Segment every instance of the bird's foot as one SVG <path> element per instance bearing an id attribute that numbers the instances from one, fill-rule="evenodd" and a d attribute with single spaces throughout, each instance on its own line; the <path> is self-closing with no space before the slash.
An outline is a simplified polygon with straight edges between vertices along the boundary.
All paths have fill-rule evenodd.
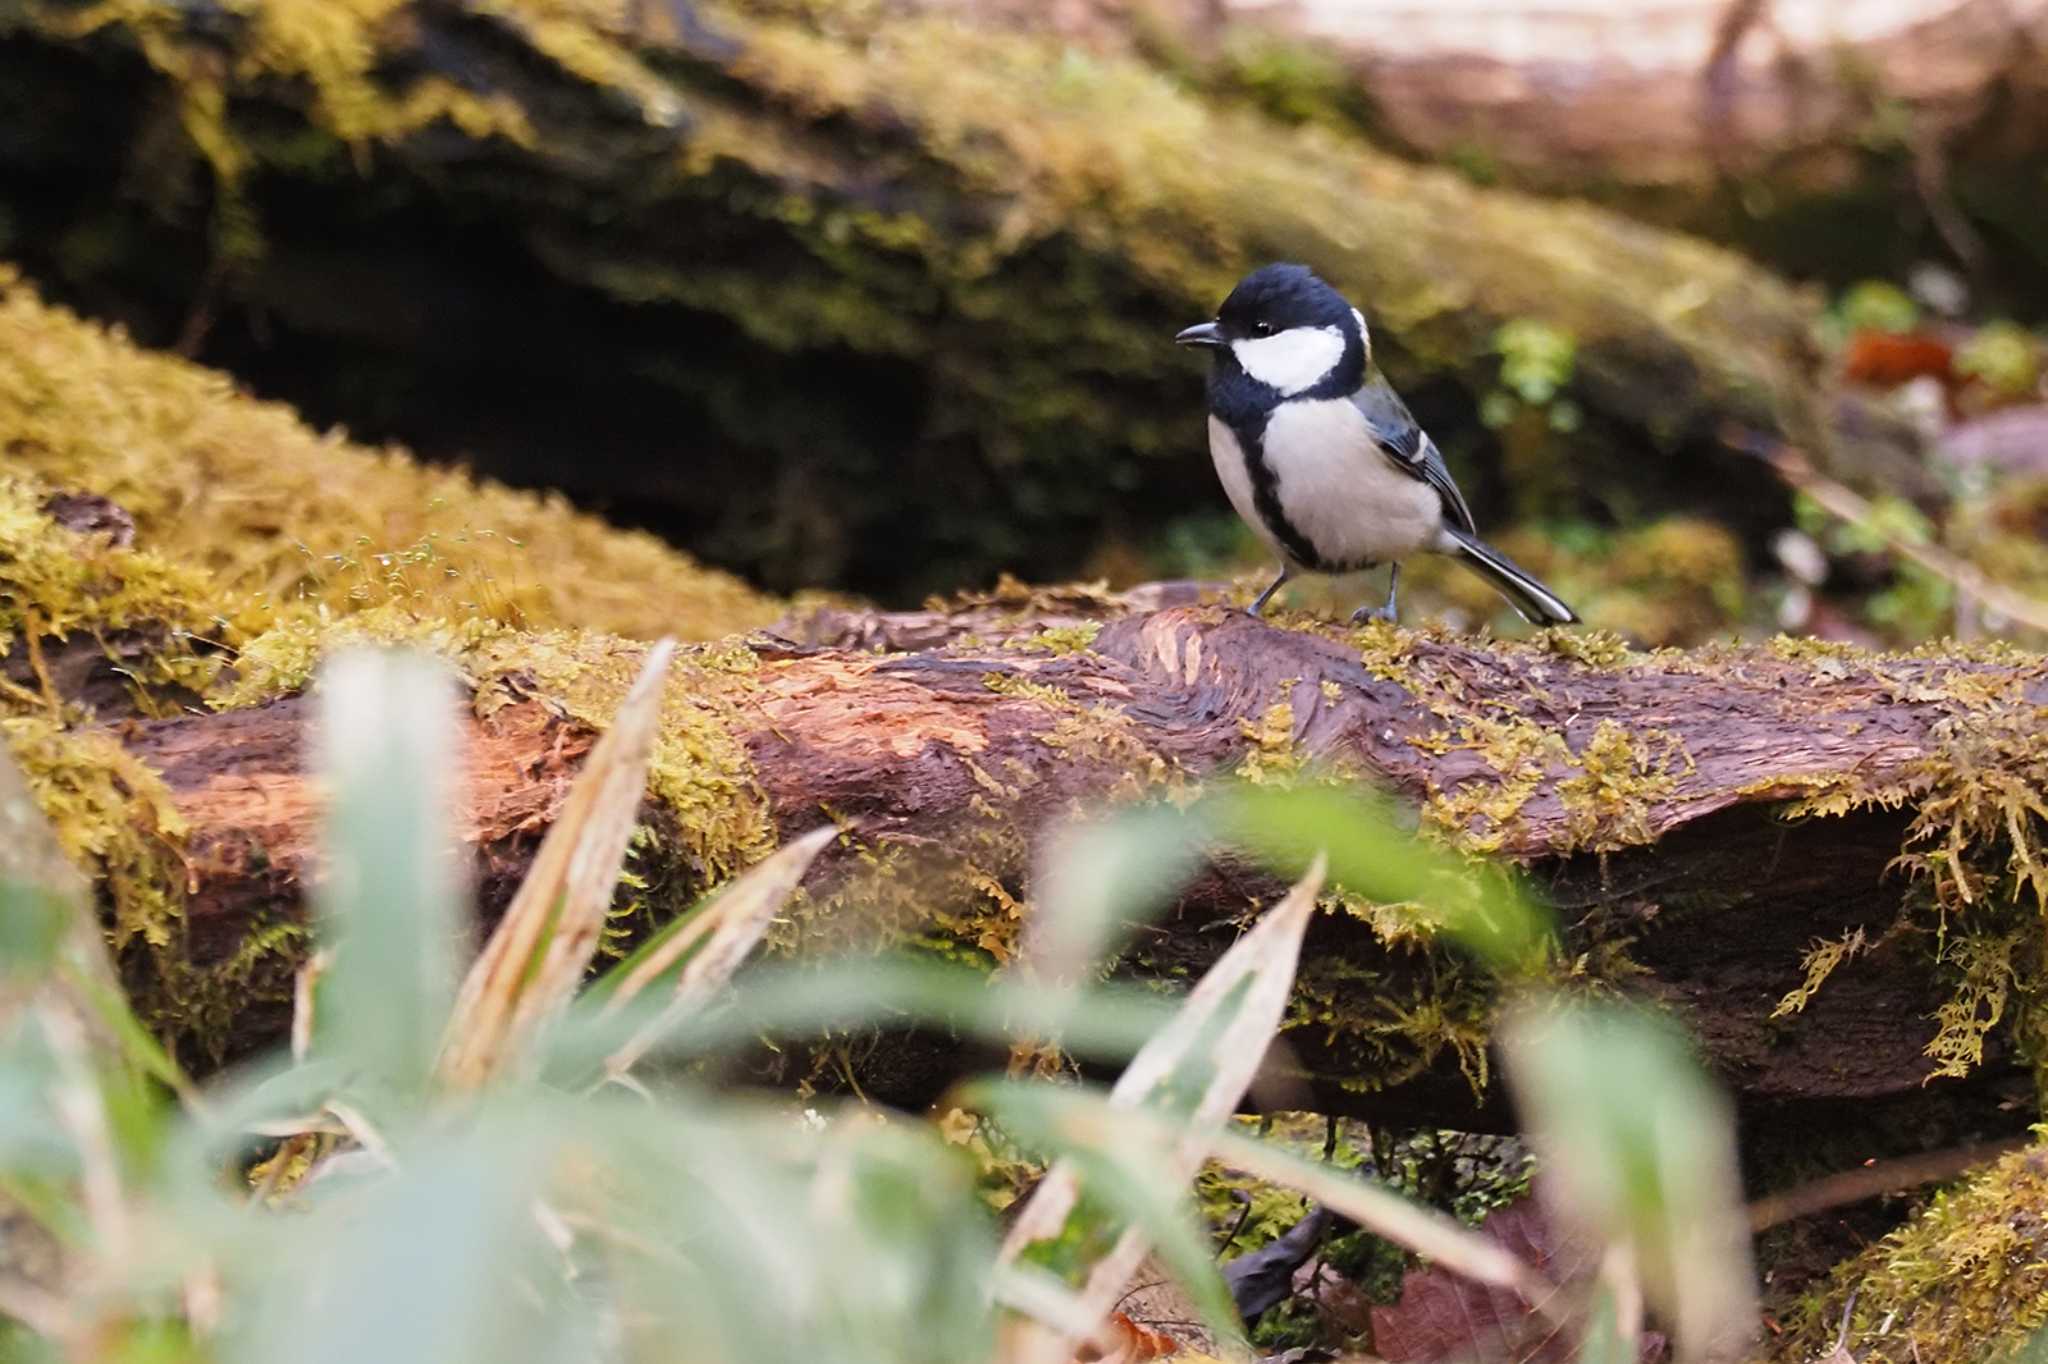
<path id="1" fill-rule="evenodd" d="M 1390 624 L 1398 624 L 1397 600 L 1400 577 L 1400 564 L 1396 562 L 1391 565 L 1388 595 L 1383 603 L 1376 607 L 1362 607 L 1353 613 L 1351 620 L 1354 625 L 1378 621 Z"/>

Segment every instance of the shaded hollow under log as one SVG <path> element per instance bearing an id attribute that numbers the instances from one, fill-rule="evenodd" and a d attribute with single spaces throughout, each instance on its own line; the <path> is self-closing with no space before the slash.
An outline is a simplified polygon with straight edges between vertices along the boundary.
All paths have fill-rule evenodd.
<path id="1" fill-rule="evenodd" d="M 849 946 L 891 930 L 863 913 L 877 856 L 901 850 L 930 873 L 934 906 L 979 877 L 1022 901 L 1032 838 L 1075 806 L 1267 763 L 1318 761 L 1383 782 L 1421 805 L 1425 821 L 1518 860 L 1566 924 L 1571 946 L 1686 1020 L 1720 1075 L 1745 1105 L 1827 1105 L 1922 1094 L 1932 1013 L 1954 987 L 1911 933 L 1841 966 L 1800 1017 L 1772 1020 L 1813 941 L 1893 925 L 1915 887 L 1893 871 L 1915 804 L 1961 733 L 2035 715 L 2048 697 L 2048 664 L 2010 652 L 1889 657 L 1787 644 L 1610 656 L 1580 635 L 1520 646 L 1387 629 L 1282 628 L 1209 604 L 1135 612 L 1112 616 L 1085 647 L 1054 651 L 1015 616 L 1009 637 L 983 612 L 971 637 L 953 638 L 929 615 L 911 623 L 931 643 L 913 653 L 866 652 L 756 636 L 753 668 L 701 673 L 701 683 L 751 760 L 753 779 L 782 838 L 836 819 L 850 836 L 815 867 L 798 919 Z M 123 745 L 161 774 L 187 824 L 184 947 L 195 967 L 227 957 L 253 926 L 299 914 L 317 807 L 303 764 L 307 703 L 290 696 L 247 710 L 120 723 Z M 1501 1121 L 1499 1084 L 1475 1092 L 1473 1054 L 1379 1025 L 1444 993 L 1445 955 L 1387 951 L 1364 920 L 1335 911 L 1318 918 L 1303 960 L 1300 1021 L 1285 1034 L 1322 1109 L 1469 1127 Z M 540 694 L 521 694 L 471 721 L 466 821 L 487 914 L 502 907 L 594 736 Z M 1227 927 L 1277 886 L 1240 867 L 1207 870 L 1126 957 L 1127 970 L 1195 975 L 1230 939 Z M 906 1105 L 930 1102 L 969 1056 L 964 1046 L 926 1036 L 867 1049 L 853 1072 L 867 1093 Z M 286 1020 L 276 1002 L 236 1012 L 228 1029 L 233 1054 L 277 1040 Z M 1825 815 L 1788 819 L 1789 802 L 1835 795 L 1876 802 Z M 656 913 L 672 913 L 701 887 L 680 874 L 657 894 Z M 837 617 L 812 621 L 823 634 L 898 627 Z"/>

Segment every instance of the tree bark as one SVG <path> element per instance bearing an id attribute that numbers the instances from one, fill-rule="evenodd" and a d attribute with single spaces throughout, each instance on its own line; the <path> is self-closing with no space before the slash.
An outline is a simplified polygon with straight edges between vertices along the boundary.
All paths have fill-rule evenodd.
<path id="1" fill-rule="evenodd" d="M 806 920 L 818 936 L 870 946 L 907 925 L 862 917 L 877 864 L 901 853 L 921 872 L 915 902 L 969 948 L 991 881 L 1022 903 L 1033 839 L 1070 810 L 1264 763 L 1268 776 L 1310 759 L 1383 783 L 1419 804 L 1431 828 L 1513 857 L 1561 914 L 1574 950 L 1686 1019 L 1727 1084 L 1749 1105 L 1912 1098 L 1928 1076 L 1929 1015 L 1948 990 L 1922 941 L 1907 933 L 1840 967 L 1800 1018 L 1772 1021 L 1775 1003 L 1800 983 L 1805 948 L 1863 926 L 1875 937 L 1900 917 L 1907 887 L 1887 871 L 1960 726 L 1986 724 L 1987 705 L 2024 718 L 2048 701 L 2048 664 L 2015 656 L 1884 656 L 1757 645 L 1578 661 L 1574 639 L 1519 647 L 1429 633 L 1280 628 L 1213 604 L 1133 611 L 1122 601 L 1073 597 L 1049 609 L 1106 618 L 1087 649 L 1066 632 L 1034 637 L 1028 606 L 995 623 L 984 601 L 948 630 L 940 612 L 902 619 L 825 613 L 752 640 L 758 668 L 699 673 L 698 694 L 743 745 L 779 837 L 838 820 L 851 842 L 814 869 Z M 160 773 L 186 822 L 186 949 L 196 966 L 230 957 L 253 925 L 299 915 L 317 802 L 304 769 L 304 701 L 291 696 L 251 710 L 122 724 L 125 748 Z M 1286 1035 L 1321 1108 L 1468 1126 L 1499 1120 L 1498 1094 L 1448 1040 L 1386 1029 L 1386 1010 L 1436 1001 L 1484 1033 L 1483 991 L 1447 1005 L 1446 956 L 1389 950 L 1358 917 L 1321 916 L 1306 950 L 1298 1022 Z M 471 724 L 465 836 L 476 849 L 485 913 L 502 908 L 593 734 L 510 676 Z M 1225 864 L 1208 870 L 1123 963 L 1138 974 L 1197 974 L 1228 937 L 1217 929 L 1277 889 L 1262 876 Z M 956 1047 L 927 1038 L 917 1047 L 875 1050 L 857 1076 L 869 1092 L 910 1104 L 930 1101 L 961 1061 Z M 267 1004 L 232 1020 L 233 1051 L 276 1039 L 284 1012 Z M 1790 800 L 1857 792 L 1874 803 L 1826 817 L 1784 819 Z M 674 913 L 703 887 L 682 875 L 651 891 L 656 914 Z M 871 651 L 897 631 L 920 637 L 911 652 Z M 853 649 L 799 642 L 804 634 L 869 642 Z"/>

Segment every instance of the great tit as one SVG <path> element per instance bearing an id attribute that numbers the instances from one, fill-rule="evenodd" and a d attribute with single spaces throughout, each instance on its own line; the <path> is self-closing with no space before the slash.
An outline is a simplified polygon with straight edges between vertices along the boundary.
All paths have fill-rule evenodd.
<path id="1" fill-rule="evenodd" d="M 1280 574 L 1249 608 L 1255 616 L 1296 572 L 1339 574 L 1392 565 L 1385 605 L 1359 608 L 1352 620 L 1396 619 L 1400 559 L 1416 552 L 1451 554 L 1470 566 L 1534 624 L 1573 623 L 1579 618 L 1555 593 L 1478 537 L 1471 513 L 1435 444 L 1372 364 L 1370 333 L 1362 313 L 1305 266 L 1275 263 L 1252 272 L 1233 289 L 1214 319 L 1180 331 L 1177 343 L 1214 351 L 1207 389 L 1209 445 L 1216 471 L 1235 510 L 1280 559 Z"/>

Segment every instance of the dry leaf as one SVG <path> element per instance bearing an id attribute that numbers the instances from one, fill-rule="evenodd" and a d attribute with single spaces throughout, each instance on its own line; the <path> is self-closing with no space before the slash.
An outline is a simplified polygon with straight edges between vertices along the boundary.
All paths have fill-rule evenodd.
<path id="1" fill-rule="evenodd" d="M 476 1088 L 513 1064 L 530 1060 L 527 1046 L 543 1022 L 565 1007 L 581 983 L 596 948 L 638 814 L 674 641 L 665 638 L 650 649 L 642 671 L 604 736 L 593 749 L 563 809 L 546 836 L 514 900 L 463 984 L 442 1042 L 438 1073 L 445 1084 L 458 1089 Z"/>
<path id="2" fill-rule="evenodd" d="M 1174 1182 L 1190 1181 L 1226 1118 L 1234 1111 L 1257 1074 L 1281 1022 L 1293 982 L 1300 949 L 1325 874 L 1325 859 L 1321 856 L 1288 894 L 1210 968 L 1172 1019 L 1130 1062 L 1110 1094 L 1110 1107 L 1138 1110 L 1179 1070 L 1196 1045 L 1208 1037 L 1210 1025 L 1222 1007 L 1250 980 L 1235 1013 L 1210 1044 L 1213 1063 L 1208 1083 L 1191 1113 L 1178 1121 L 1179 1141 L 1168 1149 Z M 1071 1160 L 1056 1161 L 1014 1221 L 1000 1253 L 1000 1263 L 1012 1264 L 1031 1243 L 1061 1237 L 1077 1204 L 1081 1188 Z M 1105 1318 L 1149 1249 L 1141 1229 L 1127 1226 L 1111 1250 L 1092 1266 L 1079 1295 L 1083 1308 L 1093 1321 Z"/>
<path id="3" fill-rule="evenodd" d="M 795 839 L 731 883 L 688 932 L 676 936 L 693 941 L 709 931 L 709 942 L 684 966 L 669 1005 L 606 1060 L 607 1076 L 616 1077 L 628 1071 L 660 1037 L 709 1002 L 727 983 L 756 946 L 799 883 L 818 853 L 839 834 L 836 827 L 827 825 Z M 613 1012 L 660 975 L 682 951 L 665 949 L 627 977 L 606 1007 Z"/>
<path id="4" fill-rule="evenodd" d="M 1577 1357 L 1583 1329 L 1560 1324 L 1565 1315 L 1557 1291 L 1535 1305 L 1499 1282 L 1482 1282 L 1442 1262 L 1408 1271 L 1398 1303 L 1371 1309 L 1375 1353 L 1391 1364 L 1426 1364 L 1446 1360 L 1476 1360 L 1491 1364 L 1568 1364 Z M 1577 1302 L 1601 1268 L 1598 1248 L 1557 1228 L 1534 1199 L 1524 1199 L 1489 1216 L 1476 1235 L 1519 1264 L 1564 1287 L 1563 1299 Z M 1651 1334 L 1644 1337 L 1641 1359 L 1648 1364 L 1665 1356 L 1664 1338 Z"/>

